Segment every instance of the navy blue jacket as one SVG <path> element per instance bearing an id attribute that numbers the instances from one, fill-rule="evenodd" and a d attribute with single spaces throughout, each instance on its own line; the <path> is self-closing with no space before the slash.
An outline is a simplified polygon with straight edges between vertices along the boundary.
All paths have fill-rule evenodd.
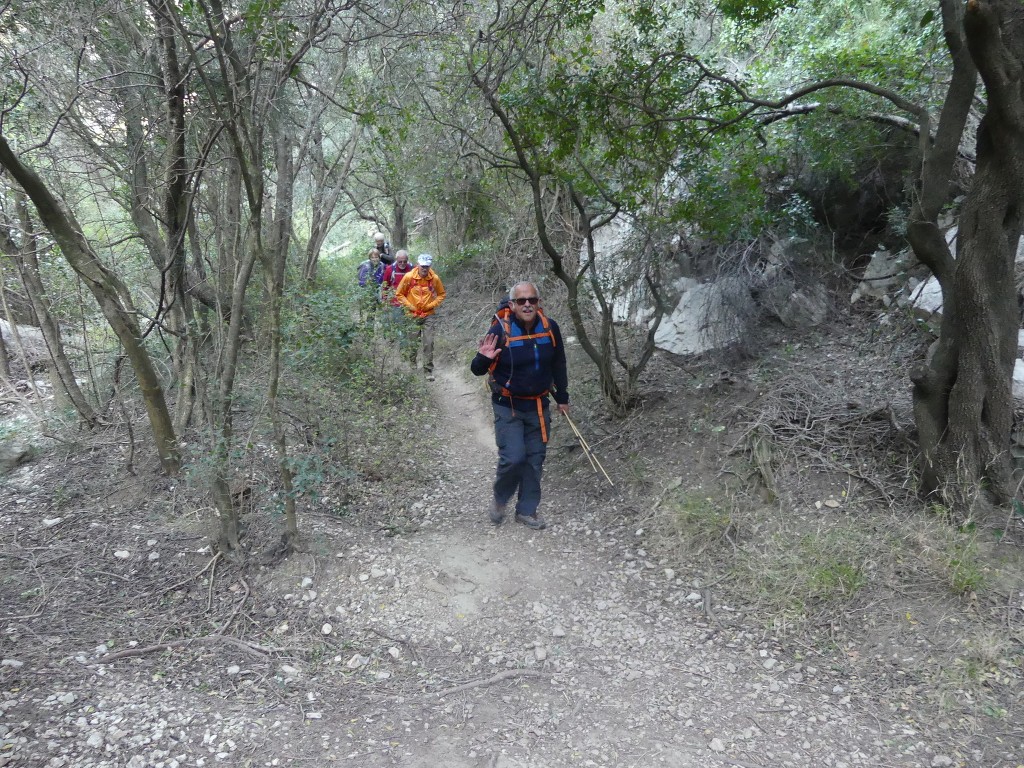
<path id="1" fill-rule="evenodd" d="M 504 404 L 508 399 L 500 393 L 503 388 L 508 390 L 514 397 L 535 397 L 548 390 L 557 403 L 566 405 L 569 401 L 566 359 L 563 340 L 557 322 L 547 318 L 554 340 L 553 344 L 550 337 L 544 337 L 514 341 L 511 347 L 507 345 L 503 326 L 497 320 L 487 332 L 498 336 L 498 345 L 501 349 L 493 375 L 492 388 L 492 401 Z M 478 352 L 471 364 L 472 374 L 479 376 L 487 373 L 492 361 Z M 512 337 L 541 331 L 541 321 L 537 317 L 533 329 L 521 329 L 514 316 L 509 319 Z"/>

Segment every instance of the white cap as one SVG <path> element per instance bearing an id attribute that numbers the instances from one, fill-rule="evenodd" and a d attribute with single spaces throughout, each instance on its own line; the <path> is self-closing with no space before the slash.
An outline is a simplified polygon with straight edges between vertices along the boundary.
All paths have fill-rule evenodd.
<path id="1" fill-rule="evenodd" d="M 383 240 L 385 239 L 385 235 L 381 232 L 377 232 L 373 234 L 373 239 L 376 240 Z"/>
<path id="2" fill-rule="evenodd" d="M 420 266 L 424 266 L 429 267 L 432 263 L 432 258 L 431 254 L 427 253 L 422 253 L 417 258 L 417 264 Z"/>

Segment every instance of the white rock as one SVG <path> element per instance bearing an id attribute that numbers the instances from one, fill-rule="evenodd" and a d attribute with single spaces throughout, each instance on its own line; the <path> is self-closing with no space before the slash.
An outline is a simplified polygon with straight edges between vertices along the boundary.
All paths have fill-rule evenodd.
<path id="1" fill-rule="evenodd" d="M 53 518 L 45 518 L 41 521 L 44 527 L 49 528 L 54 526 L 62 522 L 63 518 L 59 517 Z"/>
<path id="2" fill-rule="evenodd" d="M 323 715 L 319 712 L 305 712 L 305 719 L 321 719 Z"/>
<path id="3" fill-rule="evenodd" d="M 131 557 L 131 553 L 127 550 L 119 550 L 114 552 L 114 556 L 119 559 L 127 559 Z"/>
<path id="4" fill-rule="evenodd" d="M 942 292 L 937 278 L 933 275 L 917 286 L 911 293 L 909 300 L 915 315 L 922 320 L 928 321 L 935 315 L 941 315 L 943 304 Z"/>
<path id="5" fill-rule="evenodd" d="M 389 656 L 396 660 L 400 659 L 401 655 L 401 652 L 399 648 L 393 646 L 388 649 Z"/>
<path id="6" fill-rule="evenodd" d="M 883 248 L 874 253 L 865 269 L 860 283 L 851 298 L 851 303 L 856 302 L 860 297 L 867 296 L 877 298 L 885 297 L 887 292 L 899 283 L 901 271 L 905 268 L 908 259 L 905 251 L 892 254 Z"/>
<path id="7" fill-rule="evenodd" d="M 357 669 L 365 665 L 369 662 L 369 658 L 357 653 L 350 658 L 346 663 L 346 666 L 350 669 Z"/>
<path id="8" fill-rule="evenodd" d="M 301 589 L 307 589 L 313 585 L 313 579 L 309 577 L 304 577 L 301 581 Z"/>
<path id="9" fill-rule="evenodd" d="M 227 668 L 226 672 L 228 676 L 237 676 L 241 671 L 240 666 L 236 665 L 232 665 Z"/>
<path id="10" fill-rule="evenodd" d="M 737 281 L 728 278 L 711 283 L 694 285 L 682 295 L 672 315 L 663 318 L 655 334 L 655 344 L 658 348 L 680 355 L 700 354 L 709 350 L 730 345 L 738 339 L 742 321 L 740 309 L 739 293 L 745 294 L 747 303 L 751 302 L 748 291 Z"/>
<path id="11" fill-rule="evenodd" d="M 280 673 L 284 676 L 294 678 L 299 676 L 299 670 L 291 665 L 284 664 L 279 667 Z"/>
<path id="12" fill-rule="evenodd" d="M 712 751 L 718 753 L 724 752 L 726 748 L 722 740 L 718 738 L 713 738 L 708 745 L 708 748 Z"/>
<path id="13" fill-rule="evenodd" d="M 932 768 L 947 768 L 953 765 L 953 760 L 949 757 L 945 755 L 935 755 L 930 764 Z"/>
<path id="14" fill-rule="evenodd" d="M 98 748 L 102 746 L 104 742 L 103 736 L 97 731 L 92 731 L 88 737 L 86 742 L 89 747 L 94 748 Z"/>
<path id="15" fill-rule="evenodd" d="M 1017 359 L 1015 362 L 1012 379 L 1012 394 L 1014 399 L 1019 401 L 1024 400 L 1024 361 Z"/>
<path id="16" fill-rule="evenodd" d="M 4 667 L 15 668 L 19 668 L 24 666 L 24 662 L 14 659 L 6 658 L 0 661 L 0 666 Z"/>
<path id="17" fill-rule="evenodd" d="M 565 637 L 566 633 L 565 629 L 560 625 L 556 625 L 552 631 L 552 637 Z"/>
<path id="18" fill-rule="evenodd" d="M 766 670 L 770 670 L 774 668 L 777 664 L 777 660 L 772 658 L 764 659 L 763 666 Z"/>
<path id="19" fill-rule="evenodd" d="M 664 569 L 664 573 L 666 580 L 670 581 L 670 582 L 674 580 L 676 576 L 675 569 L 669 568 Z"/>
<path id="20" fill-rule="evenodd" d="M 329 623 L 324 623 L 321 628 L 321 633 L 324 635 L 330 635 L 333 630 L 333 626 Z"/>
<path id="21" fill-rule="evenodd" d="M 693 602 L 701 601 L 703 598 L 701 594 L 697 592 L 692 592 L 687 595 L 685 599 L 688 601 Z"/>
<path id="22" fill-rule="evenodd" d="M 69 705 L 73 704 L 76 700 L 76 695 L 71 692 L 67 692 L 58 695 L 56 700 L 60 703 L 64 705 Z"/>
<path id="23" fill-rule="evenodd" d="M 160 556 L 159 552 L 153 551 L 149 553 L 148 558 L 149 561 L 154 561 L 159 560 Z"/>
<path id="24" fill-rule="evenodd" d="M 537 646 L 534 650 L 534 654 L 537 661 L 542 661 L 546 660 L 547 656 L 547 650 L 542 646 Z"/>

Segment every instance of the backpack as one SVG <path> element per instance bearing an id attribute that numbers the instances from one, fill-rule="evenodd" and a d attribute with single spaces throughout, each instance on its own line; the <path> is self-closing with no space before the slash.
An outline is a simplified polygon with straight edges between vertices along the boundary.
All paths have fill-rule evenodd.
<path id="1" fill-rule="evenodd" d="M 381 256 L 381 262 L 386 266 L 393 264 L 395 260 L 390 242 L 385 241 L 382 247 L 378 247 L 375 240 L 373 247 L 378 250 Z"/>
<path id="2" fill-rule="evenodd" d="M 409 262 L 407 270 L 400 272 L 396 271 L 397 263 L 389 264 L 385 270 L 390 269 L 390 274 L 381 279 L 383 279 L 383 284 L 390 288 L 397 288 L 402 279 L 407 274 L 417 268 L 410 263 Z M 395 279 L 396 275 L 398 278 L 397 282 Z"/>
<path id="3" fill-rule="evenodd" d="M 538 305 L 536 311 L 542 327 L 541 333 L 536 333 L 513 336 L 511 326 L 514 321 L 510 298 L 505 297 L 499 304 L 493 316 L 501 327 L 505 338 L 503 346 L 509 346 L 510 342 L 514 342 L 545 337 L 549 337 L 553 346 L 558 344 L 551 329 L 550 322 Z M 497 357 L 492 363 L 489 370 L 492 374 L 497 362 Z"/>

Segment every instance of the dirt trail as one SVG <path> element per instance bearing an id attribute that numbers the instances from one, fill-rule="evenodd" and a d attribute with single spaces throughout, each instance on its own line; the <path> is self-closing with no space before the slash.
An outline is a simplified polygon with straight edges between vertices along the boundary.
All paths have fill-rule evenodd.
<path id="1" fill-rule="evenodd" d="M 421 523 L 418 532 L 390 538 L 351 520 L 309 516 L 303 523 L 316 553 L 263 572 L 247 608 L 264 626 L 261 645 L 284 649 L 270 659 L 239 645 L 217 642 L 101 665 L 86 639 L 57 646 L 46 665 L 1 668 L 6 699 L 0 703 L 0 765 L 122 767 L 330 765 L 468 768 L 551 768 L 555 766 L 808 766 L 906 766 L 995 765 L 1007 757 L 1007 746 L 993 745 L 994 754 L 959 754 L 946 733 L 894 715 L 862 680 L 845 678 L 840 668 L 807 651 L 775 647 L 764 632 L 727 629 L 706 617 L 703 595 L 647 556 L 638 532 L 600 507 L 547 481 L 542 509 L 550 529 L 536 533 L 512 522 L 491 526 L 486 510 L 495 457 L 485 393 L 461 371 L 442 368 L 431 388 L 439 410 L 427 420 L 435 424 L 445 451 L 436 461 L 435 485 L 407 511 Z M 10 641 L 3 654 L 14 659 L 20 646 Z M 314 647 L 317 652 L 292 654 L 287 649 Z"/>
<path id="2" fill-rule="evenodd" d="M 390 755 L 350 757 L 364 765 L 453 766 L 855 766 L 947 764 L 937 743 L 900 721 L 892 721 L 885 707 L 813 660 L 801 663 L 752 634 L 721 631 L 705 618 L 703 597 L 647 558 L 633 529 L 604 527 L 599 510 L 547 483 L 542 509 L 551 527 L 538 533 L 509 521 L 496 528 L 487 521 L 486 509 L 495 456 L 487 402 L 478 381 L 468 382 L 461 371 L 443 369 L 433 390 L 442 415 L 438 422 L 447 449 L 437 493 L 424 500 L 428 525 L 422 533 L 365 556 L 392 564 L 394 580 L 386 605 L 369 593 L 358 597 L 371 624 L 382 633 L 401 636 L 418 654 L 427 693 L 397 697 L 388 708 L 392 731 L 379 722 L 363 726 L 351 744 L 368 743 L 389 731 L 396 746 Z M 464 688 L 441 698 L 434 692 Z"/>

